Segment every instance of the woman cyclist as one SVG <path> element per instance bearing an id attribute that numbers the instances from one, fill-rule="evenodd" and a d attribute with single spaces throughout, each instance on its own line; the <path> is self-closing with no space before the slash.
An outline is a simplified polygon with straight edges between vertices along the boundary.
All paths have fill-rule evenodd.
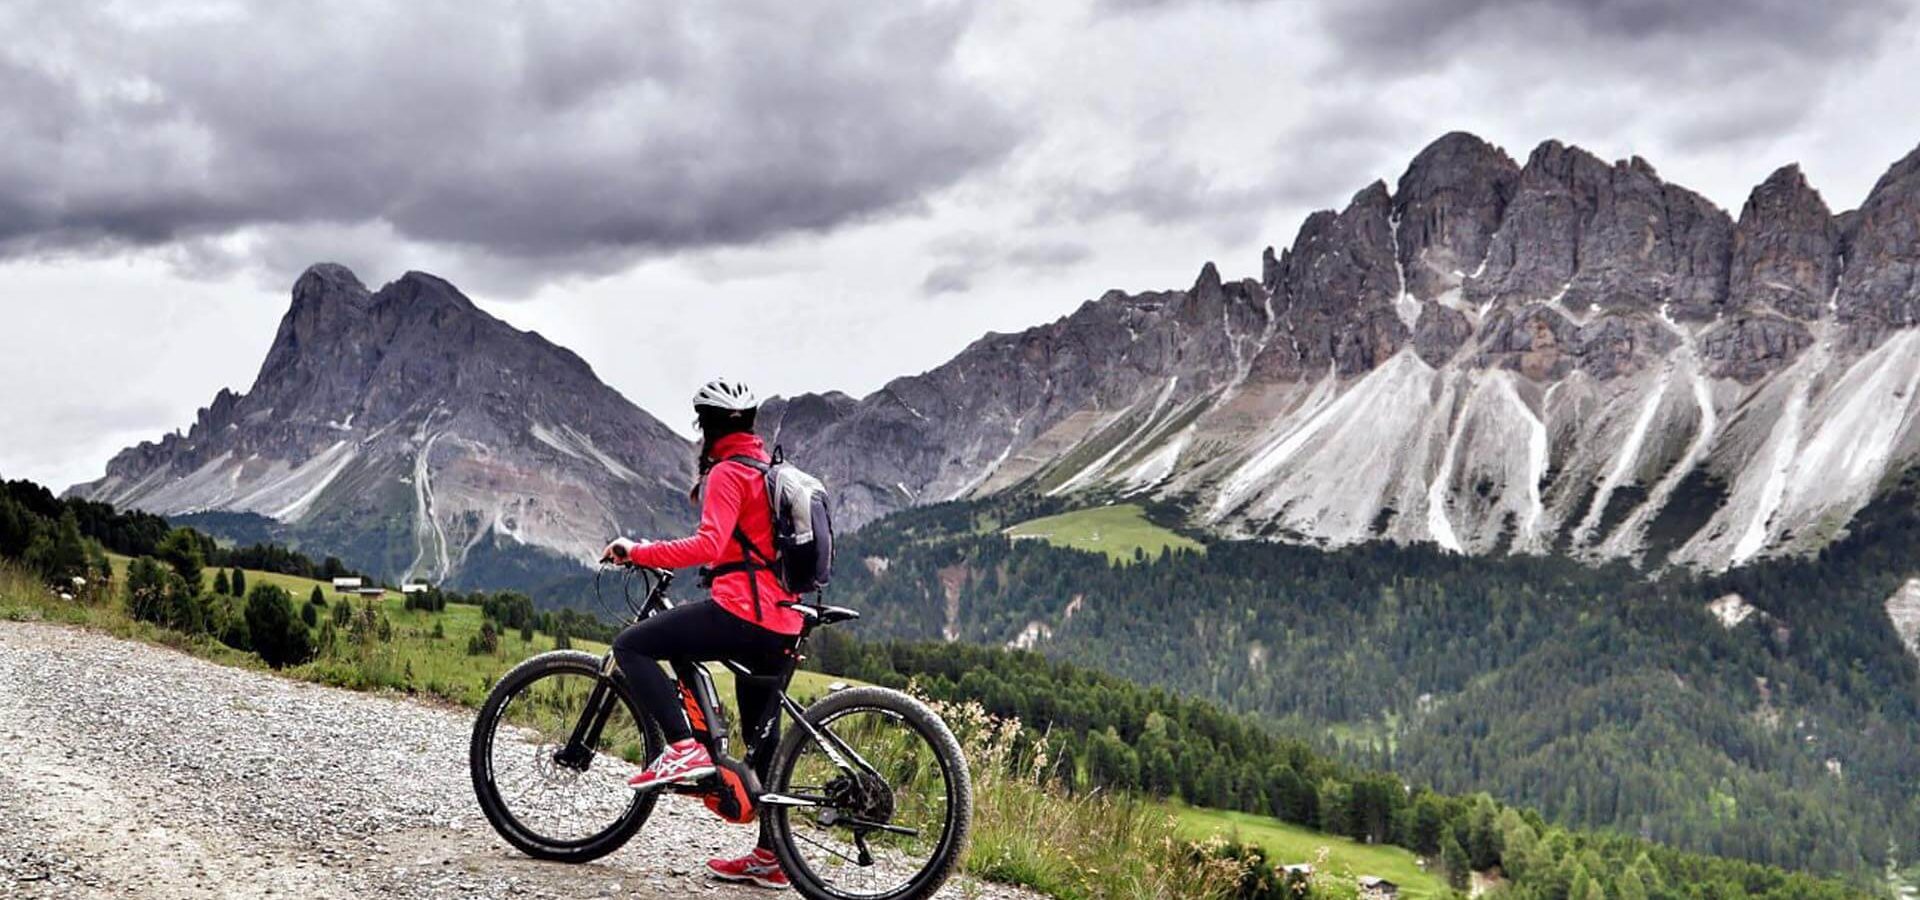
<path id="1" fill-rule="evenodd" d="M 802 616 L 788 606 L 794 599 L 764 564 L 773 554 L 772 514 L 761 472 L 735 457 L 769 461 L 765 445 L 753 432 L 758 401 L 745 385 L 720 379 L 705 384 L 692 398 L 701 440 L 698 483 L 693 490 L 701 505 L 700 525 L 692 536 L 660 543 L 618 538 L 605 549 L 602 560 L 670 570 L 704 566 L 711 576 L 711 600 L 677 606 L 629 627 L 616 637 L 611 651 L 640 703 L 659 725 L 669 746 L 628 784 L 642 791 L 701 780 L 717 771 L 708 750 L 695 740 L 676 690 L 658 663 L 664 660 L 734 660 L 757 672 L 777 670 L 803 628 Z M 753 743 L 747 761 L 763 780 L 780 727 L 774 690 L 736 679 L 743 731 Z M 764 822 L 759 844 L 747 857 L 708 861 L 713 877 L 775 888 L 787 887 L 787 879 L 774 858 Z"/>

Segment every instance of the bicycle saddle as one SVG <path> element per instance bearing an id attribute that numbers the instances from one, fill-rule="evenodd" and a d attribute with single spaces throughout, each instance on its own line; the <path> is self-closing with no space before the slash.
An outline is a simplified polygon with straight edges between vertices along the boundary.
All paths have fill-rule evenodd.
<path id="1" fill-rule="evenodd" d="M 849 608 L 836 606 L 805 604 L 794 604 L 792 608 L 797 611 L 813 625 L 827 625 L 859 618 L 860 612 Z"/>

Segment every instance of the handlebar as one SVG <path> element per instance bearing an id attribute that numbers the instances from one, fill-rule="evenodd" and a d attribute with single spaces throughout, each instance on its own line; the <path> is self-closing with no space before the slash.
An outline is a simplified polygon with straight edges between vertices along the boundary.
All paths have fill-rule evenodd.
<path id="1" fill-rule="evenodd" d="M 610 571 L 621 574 L 621 599 L 636 622 L 650 615 L 656 608 L 672 608 L 672 602 L 666 595 L 666 590 L 675 577 L 672 571 L 651 567 L 634 565 L 626 562 L 603 561 L 595 571 L 594 588 L 596 603 L 604 609 L 609 608 L 601 594 L 600 576 Z M 630 589 L 631 577 L 636 573 L 647 586 L 644 598 L 636 602 Z"/>
<path id="2" fill-rule="evenodd" d="M 640 566 L 624 560 L 603 560 L 599 565 L 604 569 L 638 571 L 656 577 L 672 577 L 672 571 L 648 566 Z"/>

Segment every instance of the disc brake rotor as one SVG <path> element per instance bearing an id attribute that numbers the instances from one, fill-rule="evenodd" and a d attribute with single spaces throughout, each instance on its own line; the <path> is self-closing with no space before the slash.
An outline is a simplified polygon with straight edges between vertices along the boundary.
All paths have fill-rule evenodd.
<path id="1" fill-rule="evenodd" d="M 894 792 L 886 782 L 870 773 L 862 771 L 850 776 L 844 773 L 826 783 L 824 793 L 832 807 L 847 816 L 872 824 L 884 824 L 890 822 L 895 810 Z"/>

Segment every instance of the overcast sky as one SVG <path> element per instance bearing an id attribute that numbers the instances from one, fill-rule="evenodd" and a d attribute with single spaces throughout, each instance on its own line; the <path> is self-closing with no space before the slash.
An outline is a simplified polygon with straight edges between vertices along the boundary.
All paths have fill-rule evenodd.
<path id="1" fill-rule="evenodd" d="M 677 428 L 696 383 L 723 372 L 771 393 L 840 389 L 857 395 L 938 364 L 987 330 L 1011 331 L 1050 320 L 1106 290 L 1185 287 L 1208 259 L 1230 277 L 1257 275 L 1260 249 L 1290 243 L 1301 219 L 1381 177 L 1391 183 L 1421 146 L 1450 129 L 1475 131 L 1522 160 L 1538 141 L 1559 137 L 1611 159 L 1636 154 L 1733 212 L 1775 166 L 1797 160 L 1836 210 L 1857 205 L 1881 171 L 1920 142 L 1909 85 L 1920 83 L 1920 22 L 1906 2 L 1774 0 L 1342 0 L 1075 0 L 1041 3 L 788 2 L 555 4 L 551 14 L 516 0 L 388 3 L 7 2 L 0 9 L 0 474 L 64 486 L 98 476 L 118 448 L 186 425 L 220 387 L 249 387 L 300 272 L 313 261 L 342 261 L 375 288 L 411 268 L 445 276 L 497 316 L 575 349 L 612 385 Z"/>

